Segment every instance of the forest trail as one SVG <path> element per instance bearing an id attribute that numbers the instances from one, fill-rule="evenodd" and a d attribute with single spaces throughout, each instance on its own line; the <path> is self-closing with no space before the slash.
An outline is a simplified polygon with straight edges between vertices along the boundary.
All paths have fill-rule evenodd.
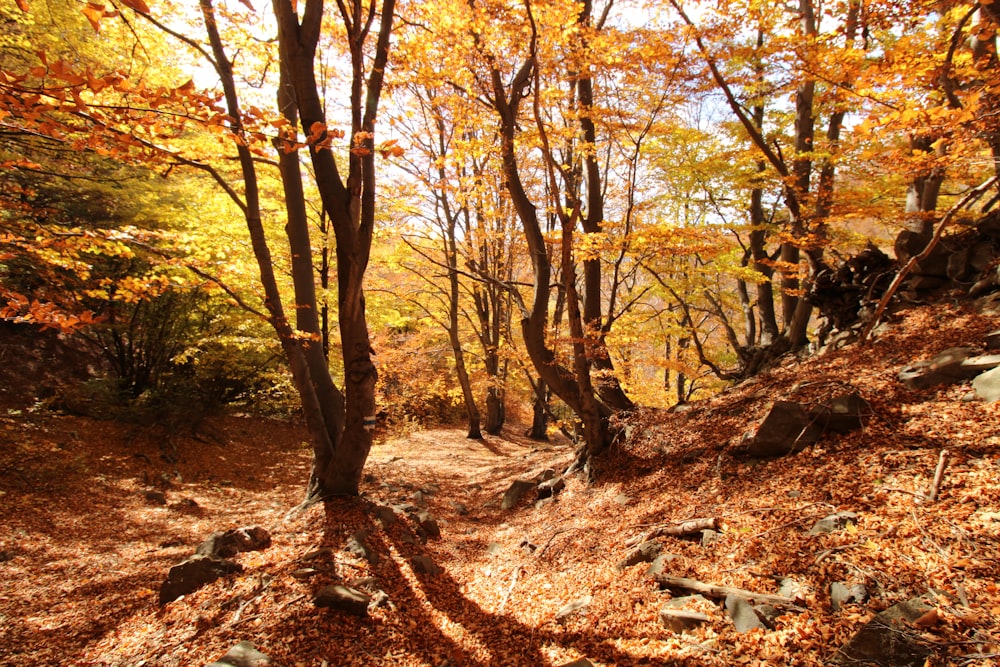
<path id="1" fill-rule="evenodd" d="M 452 429 L 424 430 L 374 447 L 361 499 L 343 499 L 287 517 L 303 495 L 310 460 L 304 432 L 293 423 L 242 416 L 219 417 L 200 440 L 174 432 L 7 407 L 0 419 L 0 662 L 6 665 L 205 665 L 246 639 L 281 665 L 563 665 L 584 657 L 596 665 L 823 664 L 879 610 L 934 589 L 938 620 L 915 630 L 942 661 L 962 665 L 994 665 L 1000 648 L 998 582 L 1000 571 L 1000 405 L 967 400 L 967 384 L 906 391 L 895 378 L 900 366 L 951 346 L 971 343 L 998 326 L 997 317 L 940 307 L 911 310 L 867 348 L 847 348 L 797 363 L 790 360 L 759 379 L 677 412 L 642 412 L 631 421 L 631 437 L 601 462 L 599 481 L 589 486 L 572 476 L 555 501 L 536 504 L 533 497 L 505 510 L 500 500 L 512 481 L 568 465 L 574 452 L 568 442 L 536 443 L 511 433 L 477 442 Z M 664 627 L 658 613 L 671 596 L 646 576 L 647 562 L 618 569 L 631 540 L 659 524 L 700 517 L 718 518 L 722 529 L 710 540 L 660 537 L 669 574 L 765 593 L 776 593 L 779 578 L 793 578 L 802 588 L 801 610 L 778 617 L 774 628 L 738 633 L 717 603 L 698 603 L 710 622 L 682 635 Z M 860 431 L 822 441 L 794 455 L 763 461 L 739 455 L 740 438 L 776 399 L 815 400 L 850 385 L 872 403 L 875 418 Z M 168 571 L 214 531 L 261 525 L 273 536 L 269 549 L 236 555 L 243 570 L 161 607 L 157 592 Z M 385 594 L 364 619 L 314 606 L 316 591 L 338 581 Z M 828 593 L 833 582 L 864 583 L 871 599 L 833 611 Z M 839 510 L 856 512 L 857 524 L 832 534 L 808 535 L 814 521 Z M 943 448 L 951 457 L 937 502 L 921 502 Z M 408 515 L 425 510 L 439 526 L 442 536 L 425 538 Z M 369 559 L 350 547 L 361 530 Z M 377 520 L 379 508 L 394 508 L 395 521 Z M 560 615 L 574 601 L 582 608 Z"/>

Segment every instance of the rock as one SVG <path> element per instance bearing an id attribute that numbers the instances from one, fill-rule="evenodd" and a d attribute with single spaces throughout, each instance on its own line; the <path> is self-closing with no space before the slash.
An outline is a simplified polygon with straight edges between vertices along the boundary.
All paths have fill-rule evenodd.
<path id="1" fill-rule="evenodd" d="M 501 504 L 501 509 L 508 510 L 516 506 L 525 495 L 531 490 L 536 488 L 536 483 L 530 480 L 515 480 L 510 486 L 504 494 Z"/>
<path id="2" fill-rule="evenodd" d="M 971 357 L 962 362 L 962 371 L 969 377 L 974 377 L 994 369 L 1000 366 L 1000 354 L 994 354 L 990 355 L 982 355 Z"/>
<path id="3" fill-rule="evenodd" d="M 920 597 L 901 602 L 878 614 L 857 633 L 848 643 L 841 647 L 832 660 L 832 664 L 851 665 L 874 665 L 880 667 L 922 667 L 933 652 L 921 644 L 919 636 L 911 630 L 910 624 L 932 608 L 924 598 Z"/>
<path id="4" fill-rule="evenodd" d="M 662 551 L 662 544 L 653 540 L 649 540 L 640 544 L 629 552 L 624 559 L 616 565 L 617 569 L 621 570 L 641 562 L 653 562 Z"/>
<path id="5" fill-rule="evenodd" d="M 631 502 L 631 498 L 625 494 L 619 494 L 613 498 L 613 503 L 623 506 L 627 505 Z"/>
<path id="6" fill-rule="evenodd" d="M 930 361 L 920 362 L 904 367 L 898 374 L 898 379 L 908 388 L 912 390 L 918 390 L 941 384 L 952 384 L 961 382 L 976 376 L 979 372 L 972 368 L 963 366 L 964 362 L 975 355 L 976 350 L 968 347 L 957 347 L 947 349 L 934 356 Z"/>
<path id="7" fill-rule="evenodd" d="M 299 568 L 291 572 L 291 576 L 296 579 L 301 580 L 306 580 L 314 576 L 319 573 L 319 570 L 312 568 L 307 567 L 305 568 Z"/>
<path id="8" fill-rule="evenodd" d="M 862 584 L 855 584 L 849 585 L 842 582 L 834 582 L 830 588 L 831 607 L 834 611 L 838 611 L 846 604 L 864 602 L 868 596 L 867 588 Z"/>
<path id="9" fill-rule="evenodd" d="M 376 518 L 381 522 L 385 528 L 394 524 L 399 520 L 395 510 L 391 507 L 384 505 L 375 505 L 373 511 Z"/>
<path id="10" fill-rule="evenodd" d="M 585 611 L 594 599 L 591 595 L 586 595 L 567 604 L 558 610 L 555 616 L 556 620 L 561 620 L 574 613 Z"/>
<path id="11" fill-rule="evenodd" d="M 557 477 L 557 472 L 552 468 L 545 468 L 535 472 L 531 477 L 532 481 L 537 484 L 541 484 Z"/>
<path id="12" fill-rule="evenodd" d="M 711 620 L 706 614 L 699 612 L 682 609 L 663 608 L 659 612 L 659 616 L 661 621 L 666 628 L 676 633 L 682 633 L 693 629 Z"/>
<path id="13" fill-rule="evenodd" d="M 750 439 L 748 453 L 755 457 L 772 457 L 784 455 L 814 443 L 820 438 L 821 430 L 812 420 L 800 404 L 787 401 L 777 401 L 759 426 L 755 435 Z"/>
<path id="14" fill-rule="evenodd" d="M 411 564 L 412 568 L 415 573 L 424 574 L 431 576 L 435 576 L 441 573 L 441 569 L 429 556 L 421 555 L 416 555 L 411 560 Z"/>
<path id="15" fill-rule="evenodd" d="M 319 591 L 314 601 L 316 606 L 328 608 L 363 617 L 367 615 L 369 603 L 372 601 L 368 595 L 342 584 L 334 584 L 325 587 Z"/>
<path id="16" fill-rule="evenodd" d="M 167 499 L 165 493 L 159 490 L 148 490 L 144 492 L 144 498 L 152 504 L 163 506 L 167 505 Z"/>
<path id="17" fill-rule="evenodd" d="M 210 663 L 205 667 L 266 667 L 273 664 L 269 656 L 257 650 L 251 642 L 243 640 L 239 642 L 236 646 L 232 647 L 227 653 L 216 661 Z"/>
<path id="18" fill-rule="evenodd" d="M 565 663 L 559 667 L 595 667 L 593 663 L 588 659 L 584 658 L 580 658 L 569 663 Z"/>
<path id="19" fill-rule="evenodd" d="M 777 618 L 782 615 L 784 611 L 770 604 L 756 605 L 754 609 L 760 619 L 768 629 L 775 629 Z"/>
<path id="20" fill-rule="evenodd" d="M 661 574 L 665 571 L 665 567 L 667 563 L 677 558 L 678 556 L 674 554 L 664 553 L 660 553 L 650 564 L 645 573 L 645 577 L 652 578 L 659 574 Z"/>
<path id="21" fill-rule="evenodd" d="M 469 514 L 468 507 L 463 503 L 455 501 L 451 501 L 450 504 L 453 509 L 457 514 L 461 516 L 465 516 Z"/>
<path id="22" fill-rule="evenodd" d="M 566 484 L 564 478 L 561 476 L 557 476 L 538 484 L 537 489 L 538 498 L 543 499 L 555 496 L 565 488 Z"/>
<path id="23" fill-rule="evenodd" d="M 978 397 L 987 402 L 991 403 L 1000 400 L 1000 368 L 996 368 L 979 375 L 973 382 L 973 387 Z"/>
<path id="24" fill-rule="evenodd" d="M 868 419 L 873 415 L 873 410 L 870 404 L 855 391 L 832 398 L 828 403 L 816 406 L 810 410 L 809 415 L 814 422 L 825 429 L 836 433 L 845 434 L 863 427 Z"/>
<path id="25" fill-rule="evenodd" d="M 359 530 L 349 537 L 345 544 L 345 550 L 357 558 L 363 559 L 373 564 L 378 563 L 380 559 L 379 554 L 367 543 L 368 533 L 366 530 Z"/>
<path id="26" fill-rule="evenodd" d="M 710 529 L 705 529 L 701 531 L 701 545 L 704 547 L 709 547 L 717 543 L 721 536 L 720 532 Z"/>
<path id="27" fill-rule="evenodd" d="M 271 544 L 271 536 L 267 530 L 259 526 L 250 526 L 222 532 L 213 533 L 197 547 L 196 554 L 220 558 L 228 558 L 242 552 L 251 551 L 258 551 L 268 548 Z"/>
<path id="28" fill-rule="evenodd" d="M 728 616 L 733 620 L 737 632 L 743 633 L 758 628 L 764 628 L 765 626 L 750 603 L 744 598 L 735 594 L 731 594 L 726 597 L 725 604 Z"/>
<path id="29" fill-rule="evenodd" d="M 778 595 L 800 601 L 805 600 L 805 587 L 799 582 L 793 579 L 787 577 L 782 579 L 779 584 Z"/>
<path id="30" fill-rule="evenodd" d="M 441 537 L 441 532 L 440 527 L 436 519 L 428 512 L 422 511 L 415 514 L 415 519 L 418 525 L 426 534 L 428 536 L 436 539 Z"/>
<path id="31" fill-rule="evenodd" d="M 986 344 L 987 350 L 993 351 L 994 350 L 1000 350 L 1000 329 L 989 332 L 986 336 L 985 342 Z"/>
<path id="32" fill-rule="evenodd" d="M 197 590 L 203 586 L 227 575 L 243 571 L 242 565 L 234 562 L 201 554 L 197 554 L 171 568 L 166 579 L 161 586 L 159 596 L 160 604 L 165 604 Z"/>
<path id="33" fill-rule="evenodd" d="M 842 511 L 835 514 L 829 515 L 817 521 L 807 533 L 812 536 L 843 530 L 848 524 L 857 524 L 857 514 L 849 511 Z"/>
<path id="34" fill-rule="evenodd" d="M 490 555 L 495 557 L 499 555 L 502 551 L 502 546 L 496 542 L 492 542 L 488 545 L 487 550 Z"/>

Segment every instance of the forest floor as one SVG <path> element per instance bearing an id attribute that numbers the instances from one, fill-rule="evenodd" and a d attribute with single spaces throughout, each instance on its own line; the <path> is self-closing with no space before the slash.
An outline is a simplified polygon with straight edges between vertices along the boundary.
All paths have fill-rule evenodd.
<path id="1" fill-rule="evenodd" d="M 559 471 L 573 459 L 567 442 L 536 443 L 511 434 L 470 442 L 460 430 L 429 430 L 375 445 L 362 498 L 339 500 L 288 516 L 303 494 L 310 458 L 303 430 L 294 423 L 243 416 L 219 417 L 201 440 L 155 429 L 5 406 L 0 413 L 0 663 L 7 665 L 205 665 L 246 639 L 281 665 L 562 665 L 584 657 L 596 665 L 822 665 L 879 610 L 930 590 L 938 614 L 913 631 L 933 653 L 928 665 L 985 665 L 1000 661 L 1000 405 L 967 400 L 969 384 L 908 391 L 895 378 L 901 366 L 956 345 L 979 345 L 1000 320 L 960 305 L 905 310 L 867 347 L 853 346 L 798 362 L 791 359 L 764 376 L 677 412 L 644 411 L 633 419 L 626 439 L 601 461 L 596 483 L 571 477 L 555 501 L 536 506 L 533 499 L 503 510 L 499 500 L 511 482 L 550 466 Z M 715 541 L 661 536 L 669 574 L 766 593 L 777 593 L 777 580 L 791 577 L 803 587 L 801 608 L 778 617 L 774 628 L 738 633 L 716 602 L 701 604 L 710 622 L 681 635 L 664 628 L 658 613 L 670 596 L 646 576 L 647 563 L 616 568 L 629 550 L 626 542 L 655 526 L 694 518 L 718 518 L 721 530 Z M 874 416 L 864 429 L 823 441 L 789 456 L 763 461 L 740 455 L 740 441 L 775 400 L 817 401 L 851 387 L 872 403 Z M 211 532 L 249 525 L 262 525 L 273 537 L 269 549 L 236 555 L 244 570 L 161 606 L 157 592 L 170 567 L 187 557 Z M 384 591 L 388 598 L 363 618 L 314 606 L 314 596 L 321 587 L 344 580 Z M 376 504 L 424 506 L 439 522 L 442 536 L 423 540 L 406 517 L 384 527 L 371 510 Z M 833 611 L 828 590 L 834 581 L 864 583 L 871 599 Z M 811 537 L 813 522 L 841 509 L 858 513 L 856 527 Z M 942 448 L 951 456 L 936 502 L 924 501 Z M 373 563 L 349 552 L 348 540 L 360 530 L 379 560 Z M 428 556 L 442 571 L 431 575 L 414 566 L 414 557 Z M 565 604 L 590 599 L 580 611 L 556 618 Z"/>

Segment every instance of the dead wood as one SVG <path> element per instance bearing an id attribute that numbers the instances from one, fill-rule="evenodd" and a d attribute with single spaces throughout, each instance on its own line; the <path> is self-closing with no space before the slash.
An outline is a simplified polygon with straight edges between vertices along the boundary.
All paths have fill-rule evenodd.
<path id="1" fill-rule="evenodd" d="M 805 609 L 796 604 L 796 599 L 778 595 L 765 594 L 737 588 L 710 584 L 692 579 L 662 574 L 654 575 L 654 580 L 666 588 L 692 591 L 710 597 L 722 599 L 730 595 L 735 595 L 755 602 L 769 604 L 777 607 L 794 609 L 801 611 Z"/>
<path id="2" fill-rule="evenodd" d="M 633 537 L 626 541 L 626 546 L 633 546 L 657 537 L 666 536 L 678 537 L 700 533 L 704 530 L 717 530 L 719 526 L 719 519 L 715 517 L 693 519 L 681 522 L 658 526 L 643 534 Z"/>

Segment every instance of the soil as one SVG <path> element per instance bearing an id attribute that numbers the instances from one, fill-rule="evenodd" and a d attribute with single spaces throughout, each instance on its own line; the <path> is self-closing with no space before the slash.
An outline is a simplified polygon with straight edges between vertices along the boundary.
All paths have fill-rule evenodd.
<path id="1" fill-rule="evenodd" d="M 908 391 L 895 378 L 900 367 L 955 345 L 979 345 L 1000 320 L 962 305 L 910 308 L 865 347 L 853 346 L 782 366 L 717 396 L 674 411 L 642 411 L 629 419 L 628 436 L 600 461 L 593 484 L 571 475 L 555 500 L 536 505 L 533 497 L 505 510 L 499 501 L 511 482 L 549 468 L 560 471 L 574 459 L 571 443 L 537 443 L 518 436 L 519 428 L 475 442 L 456 429 L 429 430 L 379 442 L 372 452 L 362 498 L 342 498 L 295 513 L 309 475 L 310 453 L 300 424 L 240 414 L 216 418 L 195 435 L 53 413 L 11 389 L 22 371 L 7 347 L 0 404 L 0 663 L 7 665 L 205 665 L 245 639 L 281 665 L 562 665 L 584 657 L 596 665 L 823 665 L 866 622 L 893 603 L 932 591 L 938 615 L 912 631 L 934 652 L 930 664 L 985 665 L 1000 661 L 1000 405 L 969 400 L 969 384 Z M 717 517 L 720 535 L 705 544 L 700 537 L 658 537 L 664 551 L 676 555 L 666 571 L 709 583 L 773 594 L 786 576 L 802 585 L 801 608 L 778 617 L 774 628 L 738 633 L 717 601 L 700 603 L 710 622 L 681 635 L 664 628 L 658 612 L 671 597 L 646 574 L 647 563 L 616 568 L 630 549 L 629 541 L 664 523 Z M 777 459 L 753 461 L 742 453 L 741 436 L 759 421 L 774 400 L 817 401 L 854 388 L 873 405 L 874 416 L 864 428 Z M 273 536 L 269 549 L 234 556 L 245 570 L 162 606 L 157 594 L 167 572 L 213 532 L 247 525 L 263 525 Z M 337 581 L 386 592 L 386 600 L 363 618 L 314 606 L 316 592 Z M 378 504 L 426 510 L 441 524 L 440 538 L 424 536 L 402 510 L 390 526 L 375 518 Z M 865 584 L 871 598 L 834 612 L 828 592 L 834 581 Z M 813 522 L 843 509 L 858 513 L 857 526 L 810 537 Z M 937 501 L 924 498 L 943 449 L 950 456 Z M 346 548 L 361 529 L 377 561 L 363 559 Z M 431 575 L 414 566 L 416 556 L 428 556 L 442 571 Z M 574 613 L 558 615 L 568 602 L 590 600 Z"/>

